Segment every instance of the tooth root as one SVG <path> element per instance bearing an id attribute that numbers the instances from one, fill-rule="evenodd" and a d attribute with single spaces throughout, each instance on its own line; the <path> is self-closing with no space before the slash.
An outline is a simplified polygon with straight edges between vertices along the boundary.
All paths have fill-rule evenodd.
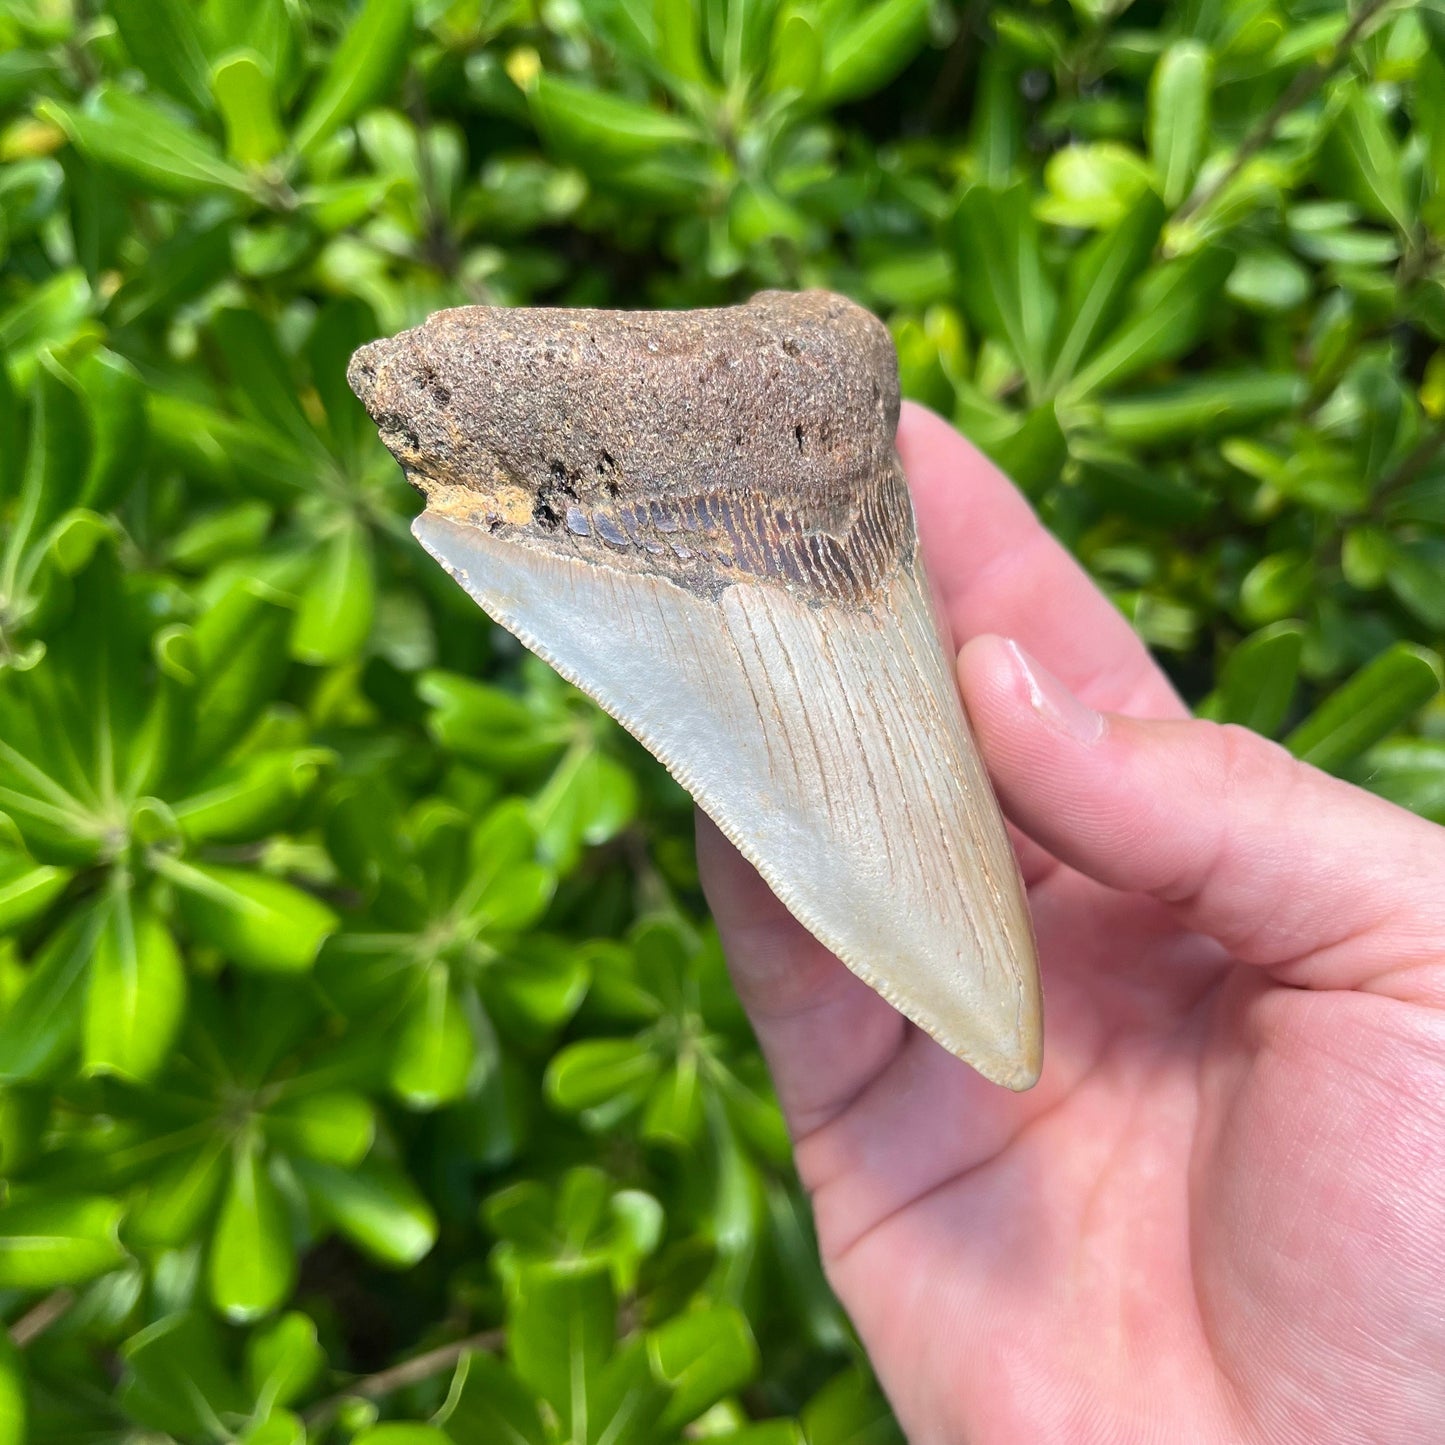
<path id="1" fill-rule="evenodd" d="M 802 924 L 899 1010 L 991 1080 L 1017 1090 L 1036 1082 L 1041 1056 L 1041 1004 L 1028 914 L 1012 850 L 964 716 L 918 563 L 897 570 L 872 608 L 825 603 L 774 585 L 734 585 L 709 598 L 643 571 L 627 571 L 500 539 L 482 528 L 427 510 L 413 524 L 416 537 L 488 613 L 615 717 L 662 761 L 752 863 Z"/>

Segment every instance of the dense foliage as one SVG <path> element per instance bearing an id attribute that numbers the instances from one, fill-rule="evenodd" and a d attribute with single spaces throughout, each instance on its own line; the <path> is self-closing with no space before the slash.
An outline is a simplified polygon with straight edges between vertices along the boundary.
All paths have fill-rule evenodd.
<path id="1" fill-rule="evenodd" d="M 1445 7 L 1304 0 L 1016 0 L 1006 5 L 887 0 L 0 0 L 0 1312 L 0 1441 L 352 1439 L 376 1445 L 663 1441 L 703 1435 L 762 1445 L 886 1442 L 893 1429 L 818 1270 L 781 1123 L 701 909 L 685 797 L 622 733 L 493 628 L 407 537 L 412 498 L 343 383 L 350 348 L 453 303 L 716 304 L 767 286 L 831 285 L 890 318 L 907 391 L 946 413 L 1006 466 L 1159 652 L 1190 698 L 1445 821 L 1445 717 L 1436 696 L 1445 602 Z"/>

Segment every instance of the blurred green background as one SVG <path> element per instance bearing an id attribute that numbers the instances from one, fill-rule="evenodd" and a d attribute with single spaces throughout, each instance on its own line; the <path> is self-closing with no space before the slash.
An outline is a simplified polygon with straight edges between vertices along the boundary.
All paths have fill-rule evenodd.
<path id="1" fill-rule="evenodd" d="M 407 537 L 414 500 L 343 383 L 350 348 L 456 304 L 722 305 L 766 286 L 839 288 L 889 319 L 908 392 L 943 412 L 1006 467 L 1208 716 L 1241 721 L 1429 816 L 1445 821 L 1445 712 L 1437 698 L 1445 600 L 1445 6 L 1300 0 L 534 0 L 0 0 L 0 1314 L 0 1440 L 517 1445 L 721 1438 L 751 1445 L 881 1445 L 897 1434 L 818 1270 L 780 1119 L 703 914 L 685 797 L 624 734 L 496 631 Z"/>

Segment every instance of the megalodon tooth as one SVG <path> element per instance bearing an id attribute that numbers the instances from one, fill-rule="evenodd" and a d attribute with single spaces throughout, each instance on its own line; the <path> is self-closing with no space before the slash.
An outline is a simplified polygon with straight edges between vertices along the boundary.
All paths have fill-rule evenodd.
<path id="1" fill-rule="evenodd" d="M 355 353 L 348 379 L 426 505 L 412 527 L 419 541 L 492 617 L 610 713 L 666 765 L 807 929 L 901 1012 L 991 1080 L 1018 1090 L 1035 1083 L 1041 1063 L 1041 1001 L 1031 927 L 1014 853 L 966 720 L 920 556 L 910 498 L 894 444 L 899 408 L 897 360 L 888 331 L 869 313 L 835 294 L 764 292 L 740 307 L 671 312 L 457 307 Z"/>

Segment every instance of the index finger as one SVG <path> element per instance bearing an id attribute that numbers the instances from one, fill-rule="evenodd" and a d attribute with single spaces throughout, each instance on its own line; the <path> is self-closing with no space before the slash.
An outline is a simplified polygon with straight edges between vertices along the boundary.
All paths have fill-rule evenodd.
<path id="1" fill-rule="evenodd" d="M 1148 717 L 1169 718 L 1188 712 L 1134 630 L 1061 544 L 1043 526 L 1023 496 L 996 467 L 942 418 L 915 403 L 904 403 L 896 440 L 914 503 L 924 560 L 958 648 L 973 635 L 994 631 L 1017 640 L 1093 707 Z"/>

